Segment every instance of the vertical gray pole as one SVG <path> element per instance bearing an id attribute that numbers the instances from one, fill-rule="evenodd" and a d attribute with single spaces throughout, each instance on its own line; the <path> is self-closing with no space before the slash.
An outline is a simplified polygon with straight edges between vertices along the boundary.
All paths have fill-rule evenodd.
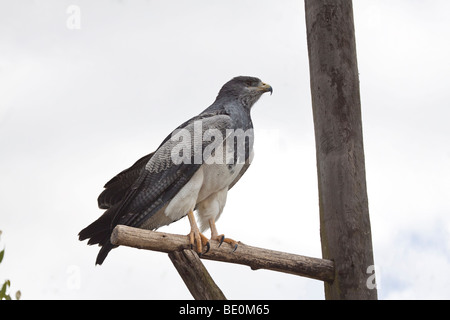
<path id="1" fill-rule="evenodd" d="M 319 193 L 321 242 L 323 258 L 335 261 L 335 280 L 331 283 L 325 283 L 325 299 L 377 299 L 377 292 L 369 278 L 372 274 L 374 264 L 366 184 L 359 85 L 352 3 L 352 0 L 305 0 L 306 19 L 312 102 L 315 133 Z"/>

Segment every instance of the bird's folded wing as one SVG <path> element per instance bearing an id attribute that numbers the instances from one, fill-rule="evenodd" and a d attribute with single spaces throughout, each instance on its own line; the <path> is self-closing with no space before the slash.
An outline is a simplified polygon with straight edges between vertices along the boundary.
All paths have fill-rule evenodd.
<path id="1" fill-rule="evenodd" d="M 99 195 L 98 200 L 98 204 L 99 208 L 103 209 L 107 209 L 119 202 L 123 199 L 127 191 L 131 186 L 138 178 L 144 170 L 145 166 L 152 156 L 153 156 L 154 152 L 153 152 L 136 161 L 130 168 L 124 170 L 115 176 L 104 185 L 105 190 Z"/>
<path id="2" fill-rule="evenodd" d="M 200 148 L 196 143 L 200 143 L 202 152 L 211 141 L 194 141 L 194 135 L 202 137 L 206 130 L 215 129 L 223 133 L 224 138 L 227 129 L 233 129 L 233 122 L 230 116 L 225 114 L 212 113 L 214 114 L 201 114 L 180 126 L 169 135 L 155 152 L 149 159 L 144 168 L 131 186 L 127 189 L 117 209 L 111 227 L 121 224 L 138 227 L 171 200 L 190 179 L 200 167 L 205 159 L 199 162 L 196 152 L 196 148 Z M 174 134 L 181 130 L 185 130 L 184 135 L 190 135 L 191 139 L 191 143 L 190 148 L 191 152 L 189 161 L 184 161 L 180 163 L 176 163 L 173 158 L 173 150 L 179 147 L 179 143 L 186 143 L 188 140 L 172 139 Z M 196 130 L 202 130 L 197 133 Z"/>

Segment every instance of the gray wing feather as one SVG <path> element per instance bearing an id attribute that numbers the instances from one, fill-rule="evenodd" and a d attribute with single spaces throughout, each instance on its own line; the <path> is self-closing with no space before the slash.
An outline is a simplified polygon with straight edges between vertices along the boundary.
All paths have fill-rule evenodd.
<path id="1" fill-rule="evenodd" d="M 172 199 L 178 192 L 191 178 L 200 167 L 203 162 L 197 163 L 195 157 L 196 148 L 200 148 L 202 152 L 207 144 L 200 139 L 201 144 L 192 143 L 190 147 L 191 153 L 190 163 L 183 162 L 176 164 L 172 158 L 172 151 L 181 142 L 171 138 L 176 129 L 164 141 L 147 163 L 144 170 L 136 181 L 129 189 L 116 213 L 116 216 L 113 221 L 113 227 L 117 224 L 123 224 L 138 227 L 142 225 L 148 219 Z M 193 141 L 195 135 L 201 134 L 201 138 L 206 130 L 217 129 L 225 136 L 226 129 L 233 129 L 233 123 L 230 115 L 213 113 L 215 114 L 203 114 L 188 121 L 184 126 L 180 126 L 177 130 L 185 130 L 185 134 L 189 134 Z M 201 131 L 197 133 L 199 123 L 195 121 L 201 121 Z"/>
<path id="2" fill-rule="evenodd" d="M 124 170 L 115 176 L 104 185 L 105 190 L 100 194 L 97 200 L 99 208 L 104 209 L 108 209 L 122 200 L 129 189 L 142 173 L 144 169 L 146 164 L 150 159 L 154 153 L 150 153 L 136 161 L 130 168 Z"/>

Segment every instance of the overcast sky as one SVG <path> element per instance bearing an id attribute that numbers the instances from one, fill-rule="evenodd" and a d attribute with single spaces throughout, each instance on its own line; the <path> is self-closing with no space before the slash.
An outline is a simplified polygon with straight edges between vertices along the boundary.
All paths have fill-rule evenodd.
<path id="1" fill-rule="evenodd" d="M 229 194 L 226 209 L 217 224 L 219 232 L 250 245 L 321 258 L 316 166 L 303 1 L 79 1 L 10 1 L 0 0 L 0 212 L 1 248 L 6 247 L 5 259 L 0 266 L 0 283 L 10 278 L 13 291 L 21 289 L 23 299 L 118 298 L 155 299 L 191 299 L 190 294 L 166 254 L 121 247 L 112 251 L 102 266 L 93 266 L 99 247 L 90 247 L 77 239 L 77 233 L 103 213 L 97 206 L 96 199 L 106 181 L 142 156 L 155 149 L 170 131 L 211 104 L 223 84 L 236 75 L 253 75 L 272 85 L 275 93 L 262 97 L 252 110 L 255 133 L 255 157 L 251 168 Z M 450 92 L 449 88 L 450 26 L 448 1 L 378 0 L 357 0 L 354 4 L 369 204 L 380 299 L 450 298 L 450 185 Z M 204 261 L 213 278 L 229 299 L 324 299 L 323 282 L 270 271 L 251 271 L 248 267 L 211 261 Z M 189 233 L 188 219 L 182 219 L 161 231 L 183 234 Z M 69 9 L 71 4 L 80 9 L 80 30 Z"/>

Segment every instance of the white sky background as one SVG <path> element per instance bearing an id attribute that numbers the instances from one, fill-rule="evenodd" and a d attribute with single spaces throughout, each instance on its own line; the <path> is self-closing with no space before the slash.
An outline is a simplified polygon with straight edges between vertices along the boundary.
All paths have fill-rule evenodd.
<path id="1" fill-rule="evenodd" d="M 272 85 L 275 94 L 263 96 L 252 111 L 255 128 L 255 158 L 251 168 L 229 194 L 227 206 L 217 225 L 220 232 L 251 245 L 316 257 L 321 257 L 315 154 L 303 1 L 2 1 L 0 8 L 0 228 L 3 232 L 0 248 L 6 247 L 5 259 L 0 266 L 0 282 L 10 278 L 13 291 L 21 289 L 23 299 L 118 298 L 156 299 L 190 299 L 191 296 L 166 254 L 121 247 L 112 251 L 102 266 L 93 266 L 98 249 L 77 240 L 78 232 L 103 212 L 97 208 L 96 199 L 106 181 L 142 156 L 155 149 L 170 131 L 211 104 L 223 83 L 238 75 L 253 75 Z M 427 1 L 398 0 L 390 1 L 354 1 L 369 202 L 380 299 L 449 298 L 450 271 L 450 146 L 449 75 L 450 2 L 441 0 Z M 320 299 L 324 298 L 322 282 L 270 271 L 252 271 L 247 267 L 205 260 L 208 270 L 229 299 Z M 81 30 L 71 30 L 66 27 L 67 9 L 71 3 L 81 8 Z M 183 219 L 161 231 L 185 234 L 189 231 L 188 221 Z"/>

